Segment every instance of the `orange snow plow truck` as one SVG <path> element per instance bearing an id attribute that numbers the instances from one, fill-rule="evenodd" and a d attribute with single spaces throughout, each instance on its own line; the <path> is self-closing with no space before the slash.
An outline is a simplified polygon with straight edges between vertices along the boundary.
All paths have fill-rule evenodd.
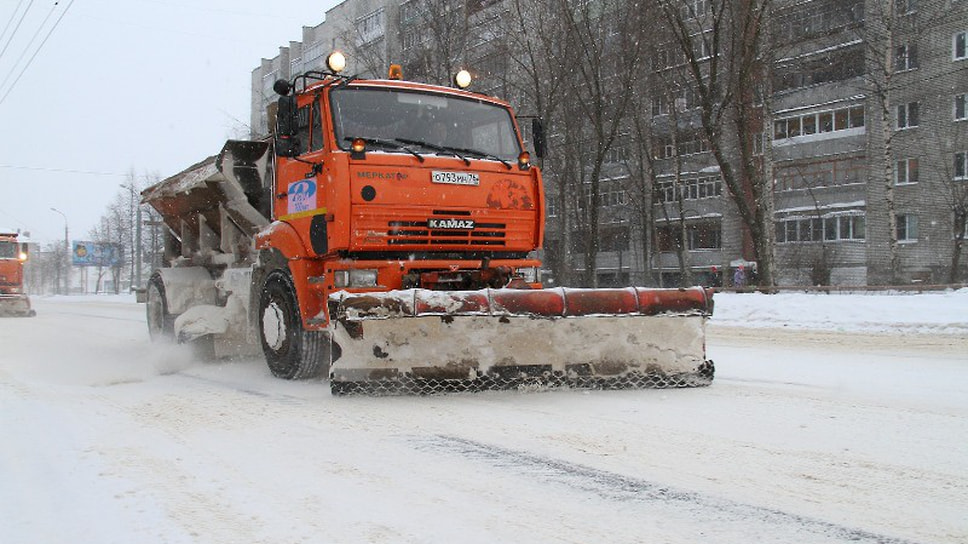
<path id="1" fill-rule="evenodd" d="M 280 97 L 268 112 L 273 135 L 261 141 L 228 141 L 219 153 L 141 192 L 144 200 L 159 212 L 167 227 L 165 266 L 154 272 L 147 285 L 147 323 L 152 338 L 198 343 L 219 356 L 261 350 L 273 375 L 287 379 L 311 378 L 327 372 L 333 394 L 425 393 L 538 386 L 596 388 L 708 386 L 714 376 L 712 362 L 705 359 L 704 325 L 712 310 L 712 293 L 704 289 L 589 289 L 541 288 L 536 252 L 543 245 L 545 202 L 539 170 L 531 164 L 508 103 L 461 89 L 405 82 L 394 68 L 387 80 L 369 80 L 341 75 L 345 60 L 338 52 L 328 57 L 328 70 L 307 72 L 273 86 Z"/>
<path id="2" fill-rule="evenodd" d="M 18 241 L 19 233 L 15 231 L 0 228 L 0 316 L 11 316 L 30 317 L 35 315 L 35 311 L 31 307 L 29 297 L 25 294 L 23 284 L 24 276 L 23 267 L 28 256 L 27 245 Z"/>

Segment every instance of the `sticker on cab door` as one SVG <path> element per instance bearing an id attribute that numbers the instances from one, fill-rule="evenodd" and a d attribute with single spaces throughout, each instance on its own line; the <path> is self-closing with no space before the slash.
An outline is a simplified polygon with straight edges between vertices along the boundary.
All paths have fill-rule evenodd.
<path id="1" fill-rule="evenodd" d="M 305 179 L 290 184 L 288 190 L 287 214 L 292 214 L 317 209 L 316 202 L 317 187 L 314 180 L 310 179 Z"/>

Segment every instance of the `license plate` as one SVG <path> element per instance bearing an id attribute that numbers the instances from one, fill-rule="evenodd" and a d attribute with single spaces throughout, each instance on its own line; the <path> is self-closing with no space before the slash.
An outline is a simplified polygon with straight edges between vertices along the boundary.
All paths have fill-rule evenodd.
<path id="1" fill-rule="evenodd" d="M 473 173 L 459 172 L 433 171 L 432 173 L 431 180 L 433 183 L 475 186 L 480 185 L 479 174 Z"/>
<path id="2" fill-rule="evenodd" d="M 473 230 L 475 225 L 475 220 L 446 218 L 431 218 L 427 220 L 429 229 L 442 229 L 465 230 Z"/>

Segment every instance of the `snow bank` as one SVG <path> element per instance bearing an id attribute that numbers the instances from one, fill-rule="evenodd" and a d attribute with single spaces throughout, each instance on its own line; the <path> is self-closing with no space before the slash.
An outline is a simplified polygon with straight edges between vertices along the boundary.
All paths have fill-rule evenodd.
<path id="1" fill-rule="evenodd" d="M 762 328 L 786 327 L 800 329 L 854 332 L 942 334 L 951 335 L 968 335 L 968 289 L 953 291 L 911 294 L 892 293 L 831 294 L 785 293 L 769 295 L 760 293 L 717 293 L 714 298 L 715 308 L 712 322 L 719 325 Z"/>

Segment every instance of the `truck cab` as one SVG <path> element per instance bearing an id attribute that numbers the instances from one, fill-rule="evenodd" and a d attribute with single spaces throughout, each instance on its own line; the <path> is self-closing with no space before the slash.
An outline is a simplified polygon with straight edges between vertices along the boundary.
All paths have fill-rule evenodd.
<path id="1" fill-rule="evenodd" d="M 19 241 L 19 233 L 15 231 L 0 230 L 0 315 L 32 316 L 35 312 L 31 309 L 29 299 L 24 291 L 24 265 L 28 257 L 28 248 L 26 244 Z"/>
<path id="2" fill-rule="evenodd" d="M 532 256 L 543 240 L 544 195 L 539 171 L 531 165 L 510 106 L 501 100 L 465 91 L 398 80 L 357 80 L 332 73 L 304 74 L 292 84 L 280 80 L 275 87 L 280 95 L 274 139 L 275 168 L 271 199 L 272 224 L 256 236 L 256 248 L 281 252 L 289 264 L 306 328 L 323 328 L 328 322 L 325 300 L 334 291 L 384 291 L 413 288 L 448 290 L 509 286 L 536 287 L 539 263 Z"/>

